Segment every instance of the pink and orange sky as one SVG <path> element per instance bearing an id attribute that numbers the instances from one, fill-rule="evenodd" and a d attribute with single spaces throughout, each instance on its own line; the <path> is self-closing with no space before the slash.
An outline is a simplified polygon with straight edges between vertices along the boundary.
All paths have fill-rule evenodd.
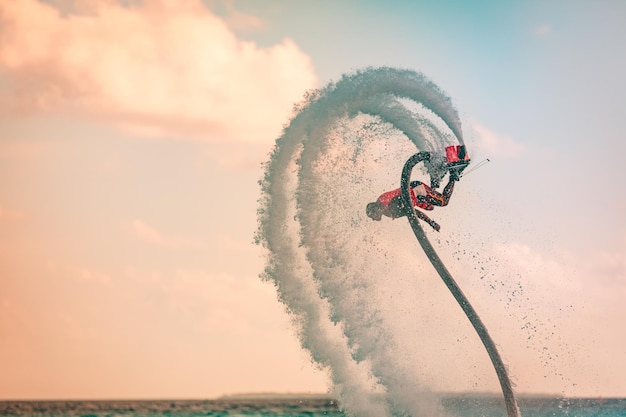
<path id="1" fill-rule="evenodd" d="M 445 228 L 454 230 L 455 214 L 486 224 L 484 254 L 498 258 L 505 277 L 522 281 L 530 298 L 522 310 L 531 311 L 538 329 L 532 342 L 523 342 L 529 327 L 507 325 L 520 319 L 496 301 L 481 300 L 519 391 L 579 395 L 626 396 L 626 337 L 622 331 L 626 290 L 626 202 L 619 155 L 626 154 L 623 137 L 626 58 L 623 53 L 625 8 L 619 1 L 477 2 L 356 2 L 149 0 L 4 0 L 0 2 L 0 370 L 0 399 L 73 398 L 204 398 L 240 392 L 324 392 L 328 383 L 325 373 L 316 369 L 301 349 L 273 287 L 257 278 L 264 268 L 263 252 L 253 243 L 262 164 L 302 94 L 363 66 L 389 65 L 421 70 L 451 95 L 463 118 L 467 145 L 477 159 L 490 158 L 492 163 L 464 179 Z M 442 389 L 489 389 L 493 386 L 455 381 Z M 468 293 L 481 298 L 481 286 L 473 283 Z"/>

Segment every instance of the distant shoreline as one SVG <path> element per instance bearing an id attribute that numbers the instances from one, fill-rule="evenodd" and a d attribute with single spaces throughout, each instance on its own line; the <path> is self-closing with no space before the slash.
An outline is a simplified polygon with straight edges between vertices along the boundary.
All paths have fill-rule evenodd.
<path id="1" fill-rule="evenodd" d="M 334 397 L 327 393 L 288 393 L 262 392 L 260 393 L 242 393 L 228 394 L 215 398 L 216 400 L 229 399 L 292 399 L 301 398 L 306 399 L 310 398 L 321 399 L 334 399 Z"/>

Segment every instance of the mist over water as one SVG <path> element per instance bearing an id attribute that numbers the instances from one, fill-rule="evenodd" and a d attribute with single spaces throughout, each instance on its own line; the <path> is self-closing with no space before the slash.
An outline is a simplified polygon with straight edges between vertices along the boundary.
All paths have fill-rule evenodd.
<path id="1" fill-rule="evenodd" d="M 402 330 L 407 318 L 419 319 L 418 305 L 410 302 L 423 290 L 415 281 L 415 275 L 429 266 L 424 256 L 419 256 L 417 244 L 407 232 L 407 224 L 404 220 L 373 222 L 365 216 L 365 206 L 382 192 L 399 187 L 400 173 L 404 161 L 417 151 L 429 151 L 442 156 L 447 145 L 463 143 L 460 119 L 449 98 L 421 73 L 380 67 L 348 75 L 322 89 L 309 93 L 279 138 L 265 167 L 258 218 L 257 241 L 267 249 L 267 265 L 263 278 L 274 283 L 280 300 L 290 313 L 302 347 L 309 352 L 314 363 L 329 374 L 331 384 L 330 391 L 339 401 L 347 414 L 361 416 L 389 416 L 393 414 L 434 415 L 440 406 L 420 368 L 419 357 L 409 346 L 407 332 Z M 437 176 L 437 161 L 425 168 Z"/>

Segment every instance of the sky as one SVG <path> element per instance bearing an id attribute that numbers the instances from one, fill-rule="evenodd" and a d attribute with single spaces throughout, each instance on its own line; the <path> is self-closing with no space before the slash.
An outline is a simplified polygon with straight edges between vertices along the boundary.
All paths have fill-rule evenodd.
<path id="1" fill-rule="evenodd" d="M 508 289 L 520 282 L 528 292 L 524 302 L 514 307 L 495 299 L 503 295 L 474 283 L 464 283 L 479 301 L 520 392 L 586 396 L 626 396 L 626 334 L 623 330 L 626 289 L 626 191 L 620 180 L 624 142 L 626 3 L 619 1 L 359 1 L 143 0 L 5 0 L 0 3 L 0 372 L 0 399 L 135 398 L 210 398 L 242 392 L 326 392 L 329 376 L 310 362 L 272 285 L 259 279 L 265 265 L 263 249 L 253 244 L 263 164 L 304 93 L 364 67 L 391 66 L 421 71 L 450 95 L 463 121 L 465 141 L 475 162 L 489 157 L 490 163 L 460 181 L 441 233 L 453 234 L 481 256 L 497 259 Z M 467 381 L 443 389 L 493 389 Z"/>

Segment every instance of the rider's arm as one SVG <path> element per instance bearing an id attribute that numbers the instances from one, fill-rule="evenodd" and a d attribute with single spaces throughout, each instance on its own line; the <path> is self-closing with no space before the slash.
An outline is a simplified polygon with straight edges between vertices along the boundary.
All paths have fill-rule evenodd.
<path id="1" fill-rule="evenodd" d="M 444 206 L 448 204 L 454 189 L 455 180 L 451 178 L 448 183 L 445 187 L 443 191 L 444 202 Z"/>
<path id="2" fill-rule="evenodd" d="M 443 190 L 443 193 L 440 193 L 433 189 L 429 190 L 428 195 L 428 202 L 436 206 L 446 206 L 449 202 L 449 200 L 453 192 L 454 186 L 455 181 L 450 180 Z"/>

